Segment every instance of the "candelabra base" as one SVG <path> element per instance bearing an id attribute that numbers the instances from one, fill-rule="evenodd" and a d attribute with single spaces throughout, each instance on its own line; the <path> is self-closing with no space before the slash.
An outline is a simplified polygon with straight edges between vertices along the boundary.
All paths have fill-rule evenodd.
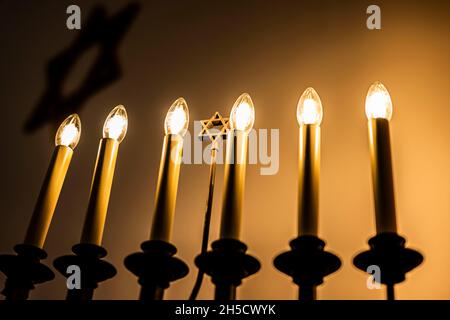
<path id="1" fill-rule="evenodd" d="M 222 301 L 236 300 L 236 289 L 241 284 L 243 279 L 258 272 L 260 268 L 260 264 L 258 260 L 250 255 L 246 254 L 247 246 L 243 243 L 234 239 L 221 239 L 212 243 L 212 250 L 202 254 L 196 257 L 195 262 L 200 271 L 210 276 L 215 286 L 215 300 Z"/>
<path id="2" fill-rule="evenodd" d="M 55 276 L 52 270 L 48 267 L 39 261 L 47 257 L 47 253 L 43 250 L 32 245 L 22 244 L 14 246 L 14 250 L 18 255 L 6 254 L 0 255 L 0 269 L 6 276 L 5 287 L 1 293 L 4 295 L 6 300 L 11 300 L 16 301 L 28 299 L 30 291 L 34 289 L 34 285 L 46 282 L 52 280 Z"/>
<path id="3" fill-rule="evenodd" d="M 387 232 L 378 234 L 369 240 L 370 249 L 358 254 L 353 260 L 353 264 L 359 269 L 365 272 L 369 272 L 369 267 L 374 266 L 379 267 L 381 273 L 379 281 L 387 286 L 387 293 L 388 300 L 394 300 L 394 285 L 403 282 L 407 273 L 420 265 L 423 261 L 423 256 L 417 251 L 405 247 L 406 239 L 395 233 Z"/>
<path id="4" fill-rule="evenodd" d="M 278 255 L 274 260 L 274 266 L 280 271 L 293 278 L 293 282 L 299 286 L 299 300 L 316 300 L 316 287 L 322 284 L 325 277 L 333 273 L 339 269 L 341 265 L 340 259 L 335 255 L 324 250 L 325 242 L 316 236 L 303 235 L 295 239 L 290 242 L 291 250 Z"/>
<path id="5" fill-rule="evenodd" d="M 88 301 L 93 299 L 94 290 L 97 288 L 99 283 L 114 277 L 117 272 L 114 266 L 106 261 L 101 259 L 107 255 L 107 251 L 103 247 L 87 243 L 80 243 L 72 247 L 72 250 L 76 255 L 68 255 L 57 258 L 53 263 L 54 266 L 63 276 L 68 277 L 72 275 L 67 273 L 69 266 L 76 266 L 80 268 L 80 288 L 76 288 L 68 289 L 67 293 L 66 300 L 77 301 Z"/>
<path id="6" fill-rule="evenodd" d="M 124 263 L 127 269 L 138 277 L 138 282 L 141 286 L 141 290 L 139 299 L 145 301 L 162 300 L 164 295 L 164 291 L 169 287 L 171 283 L 184 277 L 188 274 L 189 270 L 188 266 L 181 260 L 175 257 L 177 250 L 175 246 L 167 242 L 158 240 L 152 240 L 141 243 L 141 248 L 143 252 L 134 253 L 125 258 Z"/>

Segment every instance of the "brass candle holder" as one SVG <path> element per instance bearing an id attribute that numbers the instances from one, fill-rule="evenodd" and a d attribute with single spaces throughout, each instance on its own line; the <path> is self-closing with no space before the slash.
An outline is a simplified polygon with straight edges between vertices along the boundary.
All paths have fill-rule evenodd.
<path id="1" fill-rule="evenodd" d="M 226 133 L 227 144 L 224 180 L 224 192 L 222 208 L 220 239 L 212 243 L 212 250 L 206 251 L 207 246 L 203 248 L 201 254 L 196 257 L 195 263 L 200 273 L 210 275 L 215 286 L 215 300 L 223 301 L 236 300 L 236 288 L 241 284 L 243 279 L 259 271 L 260 267 L 259 261 L 246 253 L 247 247 L 243 242 L 239 241 L 243 204 L 243 197 L 247 156 L 248 133 L 252 129 L 254 121 L 254 110 L 253 103 L 249 95 L 244 93 L 236 101 L 232 109 L 229 120 L 229 129 Z M 224 132 L 223 126 L 221 132 Z"/>
<path id="2" fill-rule="evenodd" d="M 360 253 L 353 259 L 353 263 L 356 267 L 364 272 L 368 272 L 370 266 L 378 266 L 380 269 L 380 282 L 386 285 L 387 295 L 387 300 L 395 300 L 394 286 L 399 283 L 405 281 L 407 273 L 411 271 L 423 262 L 423 256 L 417 251 L 405 247 L 406 240 L 396 233 L 390 232 L 380 233 L 373 237 L 368 241 L 370 249 Z"/>
<path id="3" fill-rule="evenodd" d="M 302 235 L 290 242 L 291 250 L 278 255 L 274 260 L 274 266 L 280 271 L 293 278 L 293 282 L 299 286 L 298 300 L 310 301 L 316 299 L 316 288 L 323 283 L 325 277 L 337 271 L 341 265 L 340 259 L 335 255 L 324 250 L 325 242 L 316 236 L 310 235 Z"/>
<path id="4" fill-rule="evenodd" d="M 138 277 L 138 282 L 141 286 L 139 299 L 143 301 L 163 300 L 164 292 L 170 285 L 170 283 L 185 277 L 189 271 L 188 266 L 181 260 L 175 256 L 177 250 L 175 246 L 165 241 L 159 240 L 149 240 L 141 244 L 142 252 L 133 253 L 125 258 L 124 263 L 126 268 L 131 272 Z"/>
<path id="5" fill-rule="evenodd" d="M 81 131 L 81 122 L 77 114 L 73 114 L 66 118 L 59 127 L 55 136 L 55 149 L 52 157 L 43 183 L 26 234 L 23 244 L 18 244 L 13 248 L 17 255 L 6 254 L 0 255 L 0 269 L 6 276 L 6 280 L 5 287 L 2 293 L 6 298 L 6 300 L 24 300 L 28 299 L 30 290 L 34 290 L 34 285 L 46 282 L 52 280 L 55 276 L 52 270 L 39 261 L 47 257 L 47 253 L 43 249 L 44 245 L 58 201 L 70 163 L 72 158 L 73 152 L 79 142 Z"/>
<path id="6" fill-rule="evenodd" d="M 200 271 L 210 276 L 215 287 L 215 300 L 220 301 L 230 301 L 236 299 L 236 288 L 241 285 L 243 279 L 248 277 L 258 272 L 261 266 L 258 260 L 250 255 L 246 254 L 247 246 L 242 242 L 236 239 L 228 238 L 223 238 L 212 243 L 212 250 L 201 254 L 195 258 L 195 263 Z"/>
<path id="7" fill-rule="evenodd" d="M 183 141 L 189 122 L 189 110 L 186 102 L 183 98 L 179 98 L 172 104 L 167 113 L 164 124 L 165 134 L 156 190 L 155 203 L 150 240 L 141 244 L 142 252 L 136 252 L 126 257 L 124 261 L 126 268 L 138 277 L 138 281 L 141 286 L 140 300 L 149 301 L 163 299 L 165 289 L 169 287 L 170 283 L 186 276 L 189 271 L 188 266 L 182 261 L 174 256 L 178 250 L 170 242 L 174 219 L 179 176 L 182 159 Z"/>
<path id="8" fill-rule="evenodd" d="M 109 201 L 113 180 L 119 146 L 125 137 L 128 126 L 128 117 L 124 106 L 118 105 L 110 112 L 105 121 L 103 128 L 103 137 L 100 142 L 90 190 L 89 201 L 80 243 L 72 247 L 73 255 L 68 255 L 57 258 L 54 262 L 54 266 L 63 276 L 68 277 L 67 268 L 72 265 L 79 266 L 81 273 L 81 289 L 68 289 L 66 300 L 82 301 L 92 300 L 94 291 L 100 283 L 115 276 L 116 270 L 112 264 L 100 259 L 107 255 L 107 251 L 101 246 L 108 209 Z"/>
<path id="9" fill-rule="evenodd" d="M 299 136 L 299 182 L 298 205 L 298 237 L 290 242 L 291 250 L 278 255 L 274 260 L 274 266 L 280 271 L 293 278 L 294 283 L 299 286 L 299 300 L 316 300 L 316 288 L 323 283 L 324 278 L 338 270 L 341 265 L 340 259 L 335 255 L 324 250 L 325 242 L 317 237 L 318 229 L 319 197 L 320 157 L 320 127 L 323 115 L 322 103 L 318 94 L 313 88 L 309 87 L 303 93 L 299 100 L 297 107 L 297 119 L 300 127 Z"/>
<path id="10" fill-rule="evenodd" d="M 34 286 L 54 279 L 55 276 L 52 270 L 48 267 L 39 261 L 47 257 L 47 253 L 42 249 L 32 245 L 24 244 L 19 244 L 14 247 L 14 251 L 18 254 L 6 254 L 0 255 L 0 269 L 6 276 L 5 287 L 1 293 L 4 295 L 6 300 L 16 301 L 27 300 L 29 296 L 29 292 L 34 289 Z"/>
<path id="11" fill-rule="evenodd" d="M 66 299 L 72 301 L 88 301 L 93 299 L 94 290 L 97 288 L 99 283 L 114 277 L 117 272 L 113 265 L 101 259 L 107 255 L 107 251 L 102 247 L 95 244 L 85 243 L 81 243 L 72 247 L 73 255 L 68 255 L 57 258 L 53 263 L 54 267 L 64 276 L 67 277 L 71 275 L 67 273 L 67 268 L 72 265 L 79 266 L 81 273 L 81 289 L 68 289 Z"/>
<path id="12" fill-rule="evenodd" d="M 406 273 L 414 269 L 422 263 L 423 257 L 419 252 L 405 247 L 406 240 L 397 234 L 397 228 L 395 198 L 390 136 L 390 122 L 393 112 L 393 104 L 388 90 L 379 80 L 371 85 L 366 96 L 365 107 L 366 115 L 368 119 L 369 139 L 371 158 L 372 176 L 377 235 L 369 240 L 370 250 L 360 253 L 354 258 L 353 262 L 356 267 L 364 272 L 368 272 L 370 266 L 378 266 L 381 272 L 379 281 L 387 286 L 387 300 L 395 300 L 394 285 L 404 281 Z"/>

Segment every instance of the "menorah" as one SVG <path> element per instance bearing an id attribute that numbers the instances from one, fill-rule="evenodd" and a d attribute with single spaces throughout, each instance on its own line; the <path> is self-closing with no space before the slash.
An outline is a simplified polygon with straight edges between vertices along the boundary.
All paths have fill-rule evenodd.
<path id="1" fill-rule="evenodd" d="M 224 301 L 237 299 L 237 289 L 244 280 L 260 270 L 260 261 L 247 253 L 247 245 L 240 240 L 249 135 L 255 121 L 255 108 L 250 96 L 244 92 L 236 101 L 228 118 L 224 118 L 216 111 L 211 118 L 201 121 L 203 127 L 198 138 L 211 144 L 209 180 L 202 241 L 200 254 L 194 259 L 199 272 L 190 299 L 196 299 L 205 274 L 210 276 L 215 288 L 214 299 Z M 307 88 L 300 99 L 297 108 L 297 118 L 299 125 L 299 151 L 298 236 L 290 242 L 291 250 L 280 254 L 274 260 L 275 268 L 289 276 L 298 287 L 300 300 L 316 300 L 316 287 L 324 283 L 324 278 L 340 269 L 341 261 L 338 256 L 325 250 L 325 241 L 318 237 L 318 212 L 320 164 L 320 135 L 323 110 L 319 94 L 312 88 Z M 358 254 L 352 262 L 358 269 L 369 273 L 370 267 L 377 266 L 381 271 L 381 283 L 386 285 L 388 299 L 395 299 L 394 286 L 405 280 L 405 275 L 424 261 L 419 252 L 405 247 L 405 239 L 397 233 L 396 214 L 389 126 L 392 113 L 392 103 L 388 91 L 379 81 L 369 88 L 366 100 L 377 235 L 369 240 L 370 249 Z M 171 241 L 183 148 L 183 140 L 189 124 L 189 111 L 185 99 L 179 98 L 170 106 L 164 123 L 165 133 L 156 191 L 152 225 L 149 239 L 141 244 L 141 250 L 126 257 L 123 264 L 137 277 L 141 290 L 139 299 L 144 301 L 161 300 L 170 284 L 185 277 L 189 271 L 188 265 L 176 256 L 177 248 Z M 98 284 L 116 276 L 116 268 L 104 259 L 108 252 L 101 246 L 119 145 L 125 137 L 128 125 L 127 112 L 121 105 L 113 109 L 105 121 L 92 181 L 86 217 L 80 242 L 72 247 L 73 254 L 57 258 L 53 263 L 56 270 L 68 277 L 67 269 L 74 265 L 81 269 L 81 287 L 67 290 L 67 300 L 90 301 Z M 7 277 L 2 294 L 9 300 L 26 300 L 35 285 L 52 280 L 55 276 L 52 270 L 41 262 L 47 255 L 43 248 L 64 180 L 81 133 L 81 121 L 75 114 L 68 117 L 61 125 L 56 134 L 55 143 L 56 147 L 23 243 L 14 246 L 15 254 L 0 255 L 0 269 Z M 226 149 L 220 237 L 209 246 L 209 233 L 215 182 L 216 156 L 222 140 L 226 140 Z"/>

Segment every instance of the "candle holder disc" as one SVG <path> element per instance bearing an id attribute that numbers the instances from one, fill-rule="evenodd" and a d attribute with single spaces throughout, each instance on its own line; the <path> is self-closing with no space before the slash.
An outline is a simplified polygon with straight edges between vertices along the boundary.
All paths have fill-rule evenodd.
<path id="1" fill-rule="evenodd" d="M 107 255 L 107 251 L 102 247 L 94 244 L 86 243 L 80 243 L 72 247 L 72 251 L 76 254 L 72 255 L 68 255 L 57 258 L 53 263 L 54 266 L 63 276 L 68 277 L 67 268 L 72 265 L 79 266 L 81 273 L 81 289 L 68 289 L 66 300 L 83 301 L 92 300 L 94 291 L 98 286 L 99 283 L 114 277 L 117 272 L 114 266 L 105 260 L 100 260 Z"/>
<path id="2" fill-rule="evenodd" d="M 207 275 L 211 276 L 212 280 L 216 287 L 215 296 L 216 300 L 236 300 L 236 288 L 241 284 L 243 279 L 248 277 L 258 272 L 261 266 L 258 260 L 250 255 L 246 254 L 247 246 L 238 240 L 229 238 L 231 239 L 221 239 L 212 243 L 212 250 L 202 254 L 196 257 L 195 263 L 200 270 Z"/>
<path id="3" fill-rule="evenodd" d="M 127 269 L 138 277 L 138 282 L 141 286 L 140 300 L 146 301 L 159 300 L 163 299 L 164 290 L 170 286 L 170 283 L 185 277 L 189 273 L 189 268 L 183 261 L 173 256 L 177 253 L 176 247 L 167 242 L 159 240 L 149 240 L 141 244 L 141 248 L 143 252 L 134 253 L 125 258 L 124 263 Z"/>
<path id="4" fill-rule="evenodd" d="M 43 250 L 33 245 L 19 244 L 13 248 L 17 255 L 7 254 L 0 255 L 0 269 L 6 276 L 5 287 L 1 293 L 5 296 L 6 300 L 26 300 L 29 296 L 29 291 L 34 289 L 34 285 L 43 283 L 52 280 L 55 276 L 52 270 L 48 267 L 39 261 L 47 257 L 47 253 Z"/>
<path id="5" fill-rule="evenodd" d="M 304 235 L 295 239 L 290 242 L 291 250 L 278 255 L 274 260 L 274 266 L 280 271 L 293 278 L 293 282 L 299 286 L 299 300 L 315 300 L 315 288 L 323 283 L 325 277 L 337 271 L 341 265 L 340 259 L 335 255 L 324 250 L 325 242 L 316 236 Z"/>
<path id="6" fill-rule="evenodd" d="M 369 240 L 370 249 L 358 254 L 353 260 L 354 265 L 359 269 L 366 272 L 370 266 L 378 266 L 381 271 L 381 275 L 380 282 L 385 285 L 392 286 L 405 280 L 405 275 L 423 262 L 423 256 L 417 251 L 405 247 L 406 239 L 395 233 L 387 232 L 378 234 Z"/>

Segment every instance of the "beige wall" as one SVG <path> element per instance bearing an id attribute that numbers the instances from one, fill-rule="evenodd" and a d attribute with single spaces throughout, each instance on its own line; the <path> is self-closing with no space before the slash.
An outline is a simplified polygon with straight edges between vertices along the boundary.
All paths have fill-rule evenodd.
<path id="1" fill-rule="evenodd" d="M 320 235 L 343 260 L 343 267 L 318 290 L 321 299 L 381 299 L 385 293 L 365 288 L 366 276 L 351 265 L 352 256 L 367 247 L 366 241 L 375 231 L 364 99 L 370 82 L 381 80 L 390 90 L 394 105 L 392 136 L 399 232 L 407 237 L 409 245 L 425 254 L 425 263 L 410 274 L 406 282 L 398 286 L 398 297 L 402 299 L 450 299 L 450 281 L 447 274 L 450 266 L 450 196 L 449 99 L 450 7 L 447 1 L 376 1 L 382 7 L 382 31 L 368 31 L 365 25 L 365 10 L 371 1 L 280 1 L 273 4 L 263 1 L 212 1 L 164 5 L 164 1 L 146 1 L 138 18 L 122 45 L 119 55 L 124 74 L 122 79 L 90 100 L 81 113 L 83 131 L 46 244 L 51 260 L 70 251 L 70 247 L 78 241 L 87 204 L 88 190 L 102 124 L 109 110 L 118 103 L 126 105 L 130 119 L 128 135 L 121 145 L 103 245 L 111 252 L 107 258 L 119 268 L 118 276 L 100 287 L 95 297 L 103 299 L 132 299 L 138 296 L 137 280 L 122 265 L 123 257 L 138 250 L 140 243 L 148 237 L 162 140 L 164 116 L 172 101 L 183 95 L 188 102 L 192 121 L 209 117 L 216 110 L 227 115 L 237 95 L 244 91 L 251 93 L 256 109 L 255 128 L 280 128 L 280 170 L 276 176 L 261 176 L 257 165 L 248 167 L 243 237 L 251 252 L 261 260 L 263 269 L 240 288 L 239 297 L 246 299 L 290 299 L 296 296 L 290 279 L 273 269 L 272 258 L 286 248 L 296 231 L 297 125 L 295 111 L 297 100 L 307 86 L 316 87 L 325 109 L 322 130 L 322 173 L 320 191 Z M 5 252 L 22 240 L 52 149 L 46 128 L 29 137 L 21 131 L 22 125 L 44 88 L 44 65 L 49 58 L 69 44 L 76 32 L 65 30 L 65 5 L 51 1 L 34 3 L 30 8 L 23 4 L 7 1 L 0 4 L 0 25 L 5 38 L 0 50 L 1 154 L 0 179 L 0 251 Z M 172 286 L 166 297 L 186 299 L 195 278 L 195 268 L 192 262 L 200 247 L 203 209 L 205 204 L 208 167 L 204 165 L 186 165 L 182 167 L 173 242 L 179 247 L 179 256 L 191 265 L 191 275 Z M 64 298 L 64 280 L 58 275 L 56 281 L 39 287 L 33 294 L 33 298 Z M 211 239 L 217 239 L 223 167 L 219 167 Z M 80 80 L 95 52 L 90 52 L 80 63 L 68 86 Z M 212 288 L 208 278 L 199 297 L 212 298 Z M 107 1 L 111 10 L 118 10 L 126 1 Z M 86 17 L 92 5 L 86 1 L 78 1 Z"/>

